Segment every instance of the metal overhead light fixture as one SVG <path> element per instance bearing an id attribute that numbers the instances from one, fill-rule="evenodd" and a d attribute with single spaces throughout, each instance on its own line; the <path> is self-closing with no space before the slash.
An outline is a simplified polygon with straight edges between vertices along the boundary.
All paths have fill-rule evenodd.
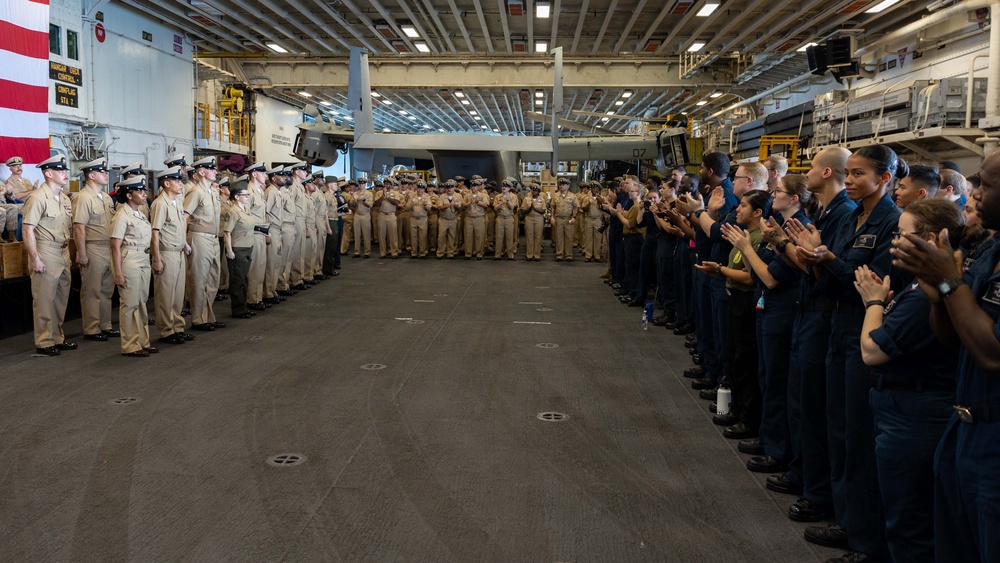
<path id="1" fill-rule="evenodd" d="M 710 95 L 710 98 L 718 98 L 722 96 L 724 94 L 720 92 L 715 92 Z"/>
<path id="2" fill-rule="evenodd" d="M 626 90 L 628 91 L 623 92 L 622 96 L 620 97 L 624 98 L 628 98 L 632 96 L 634 92 Z"/>
<path id="3" fill-rule="evenodd" d="M 418 52 L 427 53 L 431 52 L 429 47 L 426 43 L 422 42 L 415 42 L 415 46 Z"/>
<path id="4" fill-rule="evenodd" d="M 478 116 L 473 116 L 474 120 L 479 121 L 481 121 L 482 118 Z"/>
<path id="5" fill-rule="evenodd" d="M 501 131 L 497 128 L 495 128 L 491 131 L 498 133 Z"/>
<path id="6" fill-rule="evenodd" d="M 399 113 L 402 115 L 408 115 L 408 112 L 405 110 L 399 110 Z"/>
<path id="7" fill-rule="evenodd" d="M 416 117 L 412 116 L 408 116 L 408 119 L 411 120 L 415 121 L 416 119 Z"/>
<path id="8" fill-rule="evenodd" d="M 706 2 L 702 7 L 697 13 L 696 16 L 701 17 L 706 17 L 712 14 L 716 9 L 720 7 L 721 3 L 717 2 Z"/>
<path id="9" fill-rule="evenodd" d="M 383 132 L 389 132 L 391 131 L 390 128 L 386 127 L 387 128 L 383 128 Z"/>
<path id="10" fill-rule="evenodd" d="M 815 42 L 810 42 L 797 49 L 797 52 L 806 52 L 808 48 L 813 47 L 817 45 Z"/>
<path id="11" fill-rule="evenodd" d="M 538 2 L 536 5 L 536 17 L 541 18 L 549 18 L 551 9 L 549 2 Z"/>
<path id="12" fill-rule="evenodd" d="M 544 105 L 544 100 L 542 99 L 536 99 L 535 101 L 535 105 L 542 106 L 540 105 Z"/>
<path id="13" fill-rule="evenodd" d="M 304 91 L 299 91 L 298 94 L 302 96 L 307 98 L 311 98 L 312 96 L 311 94 L 303 90 Z"/>
<path id="14" fill-rule="evenodd" d="M 487 130 L 487 126 L 483 125 L 481 127 L 482 130 Z"/>
<path id="15" fill-rule="evenodd" d="M 696 52 L 700 50 L 705 46 L 705 42 L 695 42 L 691 44 L 691 46 L 686 50 L 689 52 Z"/>
<path id="16" fill-rule="evenodd" d="M 610 111 L 606 112 L 606 115 L 615 115 L 615 112 L 613 111 Z"/>
<path id="17" fill-rule="evenodd" d="M 538 53 L 544 53 L 548 51 L 548 46 L 547 42 L 536 42 L 535 47 L 535 52 Z"/>
<path id="18" fill-rule="evenodd" d="M 703 106 L 707 104 L 708 102 L 704 100 L 702 100 L 698 102 L 697 101 L 696 106 Z"/>
<path id="19" fill-rule="evenodd" d="M 280 54 L 284 54 L 288 53 L 288 51 L 276 43 L 271 42 L 264 44 L 273 51 Z"/>
<path id="20" fill-rule="evenodd" d="M 865 13 L 879 13 L 898 3 L 901 0 L 884 0 L 871 8 L 865 11 Z"/>
<path id="21" fill-rule="evenodd" d="M 401 26 L 401 28 L 405 35 L 410 38 L 416 38 L 420 37 L 420 36 L 415 27 L 411 24 L 405 24 Z"/>
<path id="22" fill-rule="evenodd" d="M 625 102 L 622 100 L 617 100 L 615 103 L 616 106 L 622 106 Z"/>
<path id="23" fill-rule="evenodd" d="M 371 96 L 375 98 L 378 98 L 382 96 L 378 93 L 373 91 L 372 93 L 371 91 Z"/>
<path id="24" fill-rule="evenodd" d="M 470 101 L 463 99 L 461 102 L 462 105 L 470 105 Z"/>
<path id="25" fill-rule="evenodd" d="M 540 90 L 535 92 L 535 97 L 538 98 L 543 98 L 545 95 L 546 94 L 542 91 Z"/>
<path id="26" fill-rule="evenodd" d="M 325 106 L 331 106 L 332 104 L 330 102 L 326 101 L 320 101 L 319 104 Z M 334 112 L 332 113 L 336 114 L 336 112 Z"/>
<path id="27" fill-rule="evenodd" d="M 461 91 L 458 91 L 454 92 L 455 97 L 460 98 L 464 98 L 465 96 L 463 92 Z"/>
<path id="28" fill-rule="evenodd" d="M 421 126 L 425 129 L 431 129 L 431 126 L 425 124 L 425 125 Z"/>
<path id="29" fill-rule="evenodd" d="M 393 102 L 387 99 L 383 99 L 385 100 L 382 100 L 382 103 L 386 105 L 393 105 Z"/>
<path id="30" fill-rule="evenodd" d="M 478 112 L 474 110 L 470 110 L 472 111 L 469 111 L 470 115 L 478 115 Z"/>

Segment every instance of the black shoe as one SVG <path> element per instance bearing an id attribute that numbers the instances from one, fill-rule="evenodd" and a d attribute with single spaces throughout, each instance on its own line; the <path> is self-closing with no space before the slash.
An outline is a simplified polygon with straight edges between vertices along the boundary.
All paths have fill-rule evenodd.
<path id="1" fill-rule="evenodd" d="M 673 329 L 673 333 L 676 335 L 685 335 L 694 333 L 695 328 L 693 324 L 688 323 L 680 327 Z"/>
<path id="2" fill-rule="evenodd" d="M 742 453 L 758 456 L 760 455 L 764 455 L 764 449 L 758 438 L 753 438 L 739 442 L 738 447 L 738 451 Z"/>
<path id="3" fill-rule="evenodd" d="M 696 340 L 690 341 L 692 340 L 688 340 L 684 342 L 684 347 L 689 349 L 693 349 L 697 348 L 697 344 L 698 345 Z"/>
<path id="4" fill-rule="evenodd" d="M 289 297 L 294 295 L 293 291 L 287 290 L 277 290 L 276 293 L 279 296 Z"/>
<path id="5" fill-rule="evenodd" d="M 229 290 L 227 289 L 220 289 L 217 291 L 217 295 L 227 295 L 229 294 Z"/>
<path id="6" fill-rule="evenodd" d="M 697 366 L 687 369 L 683 373 L 684 378 L 696 379 L 704 378 L 705 374 L 704 369 L 699 366 Z"/>
<path id="7" fill-rule="evenodd" d="M 848 549 L 848 533 L 836 524 L 825 527 L 807 527 L 804 532 L 804 539 L 811 543 L 828 547 Z"/>
<path id="8" fill-rule="evenodd" d="M 738 423 L 738 418 L 732 413 L 722 415 L 718 415 L 713 416 L 712 422 L 717 425 L 722 426 L 732 426 Z"/>
<path id="9" fill-rule="evenodd" d="M 60 355 L 59 349 L 55 346 L 49 346 L 51 347 L 40 348 L 36 348 L 36 354 L 51 356 L 56 356 Z"/>
<path id="10" fill-rule="evenodd" d="M 788 467 L 786 462 L 773 457 L 769 455 L 753 456 L 746 463 L 747 469 L 753 472 L 764 473 L 782 473 L 786 471 Z"/>
<path id="11" fill-rule="evenodd" d="M 263 301 L 265 305 L 275 305 L 280 303 L 280 302 L 276 297 L 274 298 L 264 298 L 264 300 Z"/>
<path id="12" fill-rule="evenodd" d="M 621 290 L 622 287 L 620 283 L 613 283 L 609 286 L 613 289 L 616 290 Z"/>
<path id="13" fill-rule="evenodd" d="M 697 341 L 697 337 L 696 335 L 692 333 L 685 336 L 685 341 Z"/>
<path id="14" fill-rule="evenodd" d="M 643 301 L 635 300 L 631 301 L 630 300 L 627 304 L 628 307 L 642 307 L 646 304 Z"/>
<path id="15" fill-rule="evenodd" d="M 652 324 L 655 326 L 665 326 L 668 322 L 665 318 L 661 317 L 658 317 L 653 319 Z"/>
<path id="16" fill-rule="evenodd" d="M 692 354 L 691 357 L 693 363 L 697 365 L 701 365 L 703 360 L 702 355 L 698 354 Z"/>
<path id="17" fill-rule="evenodd" d="M 172 344 L 184 344 L 185 340 L 182 335 L 178 333 L 175 333 L 165 337 L 159 337 L 158 340 L 160 342 Z"/>
<path id="18" fill-rule="evenodd" d="M 218 329 L 222 328 L 226 328 L 227 324 L 224 322 L 214 322 L 210 324 L 215 328 Z"/>
<path id="19" fill-rule="evenodd" d="M 709 407 L 709 412 L 712 414 L 717 414 L 717 402 L 710 402 Z"/>
<path id="20" fill-rule="evenodd" d="M 179 333 L 184 340 L 186 342 L 195 340 L 196 337 L 192 334 L 184 332 L 180 332 L 182 333 Z"/>
<path id="21" fill-rule="evenodd" d="M 78 345 L 76 343 L 68 342 L 64 342 L 62 343 L 57 343 L 55 346 L 58 350 L 65 351 L 78 349 Z"/>
<path id="22" fill-rule="evenodd" d="M 303 283 L 301 283 L 289 288 L 293 291 L 303 291 L 309 289 L 309 288 L 310 287 Z"/>
<path id="23" fill-rule="evenodd" d="M 766 483 L 766 488 L 777 493 L 795 495 L 801 495 L 803 490 L 802 485 L 790 480 L 784 475 L 772 475 L 767 478 Z"/>
<path id="24" fill-rule="evenodd" d="M 701 378 L 691 382 L 691 387 L 696 390 L 705 389 L 714 389 L 717 384 L 715 380 L 707 378 Z"/>
<path id="25" fill-rule="evenodd" d="M 259 311 L 263 311 L 267 308 L 263 302 L 259 302 L 261 303 L 253 303 L 248 305 L 249 308 L 255 310 Z"/>
<path id="26" fill-rule="evenodd" d="M 743 439 L 756 436 L 757 430 L 750 427 L 744 423 L 738 423 L 724 430 L 723 434 L 725 438 L 734 439 Z"/>
<path id="27" fill-rule="evenodd" d="M 826 520 L 833 516 L 831 508 L 813 502 L 805 498 L 799 498 L 796 502 L 791 505 L 788 510 L 788 518 L 794 521 L 801 522 L 818 522 Z"/>
<path id="28" fill-rule="evenodd" d="M 151 346 L 147 346 L 149 347 L 144 347 L 143 350 L 150 354 L 159 353 L 159 349 L 155 347 Z"/>
<path id="29" fill-rule="evenodd" d="M 248 311 L 248 312 L 237 314 L 232 315 L 233 318 L 245 319 L 249 319 L 253 317 L 254 316 L 252 312 Z"/>
<path id="30" fill-rule="evenodd" d="M 181 312 L 181 316 L 183 317 L 185 316 L 189 316 L 191 313 L 190 309 L 188 308 L 182 308 Z"/>
<path id="31" fill-rule="evenodd" d="M 697 347 L 693 348 L 688 347 L 687 352 L 688 350 L 689 355 L 694 356 L 698 355 Z M 699 363 L 701 362 L 697 362 L 695 363 Z"/>
<path id="32" fill-rule="evenodd" d="M 223 301 L 228 299 L 228 295 L 220 293 L 218 293 L 215 298 L 215 301 L 218 302 Z"/>
<path id="33" fill-rule="evenodd" d="M 703 389 L 699 391 L 699 398 L 704 400 L 713 401 L 717 401 L 717 390 L 713 388 L 711 389 Z"/>
<path id="34" fill-rule="evenodd" d="M 284 296 L 279 295 L 275 297 L 279 303 L 282 302 L 286 301 L 286 297 Z"/>
<path id="35" fill-rule="evenodd" d="M 336 269 L 330 274 L 328 274 L 329 277 L 333 277 L 341 275 L 340 274 L 339 270 L 336 270 Z"/>
<path id="36" fill-rule="evenodd" d="M 861 552 L 851 551 L 840 557 L 832 558 L 826 560 L 825 563 L 882 563 L 887 561 L 889 559 L 873 557 Z"/>
<path id="37" fill-rule="evenodd" d="M 120 330 L 110 329 L 108 330 L 102 330 L 101 333 L 106 336 L 109 337 L 119 337 L 120 335 Z"/>
<path id="38" fill-rule="evenodd" d="M 207 331 L 214 331 L 215 329 L 212 323 L 202 323 L 204 324 L 192 325 L 192 330 Z"/>
<path id="39" fill-rule="evenodd" d="M 108 336 L 103 333 L 96 333 L 94 334 L 84 334 L 83 337 L 85 340 L 98 341 L 108 341 Z"/>

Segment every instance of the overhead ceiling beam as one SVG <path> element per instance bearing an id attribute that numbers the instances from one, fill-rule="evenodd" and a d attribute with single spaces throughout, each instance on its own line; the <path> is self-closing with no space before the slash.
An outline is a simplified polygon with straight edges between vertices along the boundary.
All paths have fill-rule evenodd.
<path id="1" fill-rule="evenodd" d="M 675 4 L 671 0 L 663 3 L 662 7 L 659 13 L 648 28 L 646 32 L 643 36 L 637 43 L 634 50 L 635 53 L 643 52 L 647 43 L 658 30 L 660 25 L 663 20 L 670 12 L 673 8 Z"/>
<path id="2" fill-rule="evenodd" d="M 350 49 L 353 45 L 345 41 L 342 36 L 332 29 L 332 26 L 320 20 L 314 11 L 309 9 L 298 0 L 284 0 L 290 4 L 301 14 L 314 24 L 321 33 L 325 33 L 329 35 L 344 47 Z M 322 45 L 324 44 L 320 39 L 315 40 Z"/>
<path id="3" fill-rule="evenodd" d="M 561 0 L 555 0 L 550 12 L 551 30 L 548 46 L 549 50 L 554 49 L 556 46 L 558 27 L 561 10 Z"/>
<path id="4" fill-rule="evenodd" d="M 307 30 L 306 24 L 287 11 L 287 8 L 279 6 L 270 0 L 256 0 L 258 1 L 287 22 L 292 29 L 297 30 Z M 318 37 L 311 37 L 312 41 L 330 53 L 335 55 L 340 53 L 340 50 L 330 45 Z M 316 55 L 315 47 L 310 47 L 306 54 Z M 285 26 L 278 25 L 277 28 L 280 29 Z M 272 27 L 275 23 L 271 21 Z"/>
<path id="5" fill-rule="evenodd" d="M 673 23 L 671 31 L 656 50 L 654 54 L 661 55 L 665 53 L 676 54 L 674 51 L 668 50 L 676 36 L 683 31 L 690 29 L 690 22 L 695 16 L 702 6 L 704 2 L 693 4 L 684 15 L 679 22 Z"/>
<path id="6" fill-rule="evenodd" d="M 501 22 L 506 49 L 508 54 L 513 54 L 510 34 L 511 36 L 510 29 L 507 17 L 506 0 L 497 0 L 497 4 Z"/>
<path id="7" fill-rule="evenodd" d="M 209 34 L 214 35 L 220 39 L 214 40 L 206 37 L 206 40 L 221 47 L 220 41 L 226 44 L 232 45 L 232 48 L 224 48 L 223 50 L 240 52 L 243 48 L 241 40 L 231 34 L 227 33 L 224 29 L 219 29 L 222 25 L 212 27 L 192 19 L 185 13 L 167 4 L 157 4 L 151 7 L 134 0 L 122 0 L 125 4 L 142 11 L 154 17 L 181 29 L 189 29 L 193 23 L 196 27 L 204 29 Z M 175 19 L 164 16 L 159 10 L 164 10 L 173 15 Z M 209 19 L 218 20 L 214 17 Z"/>
<path id="8" fill-rule="evenodd" d="M 460 31 L 464 38 L 471 54 L 476 54 L 476 50 L 474 45 L 471 40 L 469 33 L 462 19 L 461 12 L 456 5 L 454 0 L 448 0 L 448 3 L 451 9 L 456 22 L 459 27 Z"/>
<path id="9" fill-rule="evenodd" d="M 617 6 L 619 0 L 611 0 L 611 1 L 601 28 L 591 50 L 591 56 L 597 53 L 604 36 L 609 26 Z"/>
<path id="10" fill-rule="evenodd" d="M 721 7 L 714 10 L 711 14 L 706 17 L 700 18 L 703 20 L 696 30 L 690 33 L 690 35 L 686 41 L 682 41 L 681 44 L 680 51 L 686 51 L 691 44 L 698 40 L 701 35 L 723 14 L 724 10 Z"/>
<path id="11" fill-rule="evenodd" d="M 337 12 L 333 10 L 322 0 L 312 0 L 312 3 L 318 7 L 331 18 L 339 24 L 358 40 L 363 46 L 373 53 L 378 53 L 378 50 L 369 42 L 365 36 L 358 31 L 358 26 L 350 24 Z"/>
<path id="12" fill-rule="evenodd" d="M 395 53 L 399 52 L 390 42 L 388 38 L 384 37 L 381 33 L 374 32 L 374 24 L 372 20 L 354 4 L 353 0 L 340 0 L 344 5 L 348 7 L 351 11 L 368 29 L 373 31 L 375 36 L 385 45 L 390 52 Z M 399 29 L 395 31 L 399 34 Z"/>
<path id="13" fill-rule="evenodd" d="M 311 52 L 314 48 L 300 40 L 298 37 L 286 30 L 284 26 L 272 26 L 272 18 L 264 14 L 253 5 L 249 3 L 241 8 L 259 20 L 253 23 L 241 15 L 236 7 L 225 4 L 217 0 L 203 0 L 209 5 L 229 16 L 250 30 L 258 31 L 265 37 L 292 53 L 299 51 Z M 270 29 L 276 29 L 280 34 L 285 36 L 287 40 L 278 40 L 275 35 L 270 33 Z"/>
<path id="14" fill-rule="evenodd" d="M 640 16 L 647 0 L 640 0 L 632 15 L 627 23 L 626 27 L 622 31 L 619 39 L 611 51 L 613 55 L 620 53 L 621 48 L 628 37 L 635 23 Z"/>
<path id="15" fill-rule="evenodd" d="M 578 19 L 571 48 L 568 54 L 571 56 L 577 54 L 577 49 L 586 17 L 587 11 L 589 7 L 589 0 L 583 0 Z"/>
<path id="16" fill-rule="evenodd" d="M 421 24 L 414 13 L 409 6 L 409 3 L 404 0 L 397 2 L 409 18 L 411 23 L 432 53 L 439 53 L 440 51 L 439 47 L 434 42 L 430 40 L 430 37 L 426 30 Z"/>
<path id="17" fill-rule="evenodd" d="M 553 80 L 551 60 L 541 57 L 529 57 L 513 59 L 421 57 L 382 57 L 370 59 L 371 84 L 381 87 L 418 88 L 440 88 L 467 87 L 493 88 L 507 86 L 513 88 L 550 88 Z M 566 88 L 595 86 L 616 88 L 622 85 L 638 88 L 694 87 L 700 85 L 723 88 L 729 87 L 731 83 L 721 80 L 681 79 L 676 70 L 676 57 L 648 58 L 616 57 L 612 60 L 601 57 L 568 59 L 564 64 L 564 84 Z M 348 65 L 341 59 L 282 60 L 269 58 L 265 61 L 256 58 L 242 61 L 247 76 L 270 79 L 251 84 L 260 87 L 298 87 L 312 85 L 346 87 L 348 79 Z"/>
<path id="18" fill-rule="evenodd" d="M 474 0 L 474 5 L 476 12 L 483 34 L 484 39 L 486 43 L 488 53 L 492 55 L 495 52 L 493 47 L 491 35 L 484 16 L 484 12 L 482 8 L 481 0 Z"/>

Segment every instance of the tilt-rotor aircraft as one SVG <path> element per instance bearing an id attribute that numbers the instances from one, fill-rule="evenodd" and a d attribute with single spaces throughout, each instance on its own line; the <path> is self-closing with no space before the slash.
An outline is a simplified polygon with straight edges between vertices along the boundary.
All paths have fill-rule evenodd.
<path id="1" fill-rule="evenodd" d="M 315 108 L 307 107 L 306 111 L 316 117 L 316 122 L 302 123 L 295 144 L 294 155 L 303 161 L 322 166 L 329 166 L 352 144 L 354 169 L 360 172 L 372 172 L 376 156 L 385 156 L 433 160 L 439 179 L 477 174 L 492 178 L 520 177 L 520 162 L 551 162 L 551 170 L 558 170 L 558 161 L 633 160 L 655 160 L 658 170 L 665 175 L 670 167 L 687 164 L 686 130 L 681 128 L 666 128 L 642 135 L 603 135 L 559 138 L 562 107 L 562 48 L 554 48 L 555 70 L 551 137 L 448 133 L 409 134 L 376 132 L 374 127 L 368 55 L 365 49 L 351 48 L 348 93 L 348 108 L 352 111 L 355 125 L 353 131 L 325 121 Z"/>

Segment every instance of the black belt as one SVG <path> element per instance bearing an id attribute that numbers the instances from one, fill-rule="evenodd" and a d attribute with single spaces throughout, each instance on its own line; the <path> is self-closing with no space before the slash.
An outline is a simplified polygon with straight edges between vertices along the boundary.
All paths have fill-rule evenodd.
<path id="1" fill-rule="evenodd" d="M 924 382 L 917 380 L 901 380 L 886 378 L 885 376 L 871 375 L 871 385 L 873 389 L 880 390 L 896 390 L 922 392 L 945 391 L 954 391 L 955 387 L 954 382 Z"/>
<path id="2" fill-rule="evenodd" d="M 859 313 L 864 314 L 866 310 L 864 306 L 853 301 L 849 302 L 818 299 L 819 300 L 797 301 L 797 306 L 800 311 L 827 312 L 854 313 Z"/>
<path id="3" fill-rule="evenodd" d="M 961 421 L 969 424 L 983 422 L 996 422 L 1000 421 L 1000 409 L 991 409 L 990 415 L 986 416 L 976 411 L 971 408 L 960 405 L 954 405 L 953 408 Z"/>
<path id="4" fill-rule="evenodd" d="M 629 234 L 624 234 L 625 239 L 626 238 L 631 237 L 641 237 L 642 235 L 638 233 L 627 233 Z"/>
<path id="5" fill-rule="evenodd" d="M 254 226 L 254 231 L 262 234 L 267 235 L 269 234 L 269 226 L 264 226 L 256 225 L 258 226 Z"/>

